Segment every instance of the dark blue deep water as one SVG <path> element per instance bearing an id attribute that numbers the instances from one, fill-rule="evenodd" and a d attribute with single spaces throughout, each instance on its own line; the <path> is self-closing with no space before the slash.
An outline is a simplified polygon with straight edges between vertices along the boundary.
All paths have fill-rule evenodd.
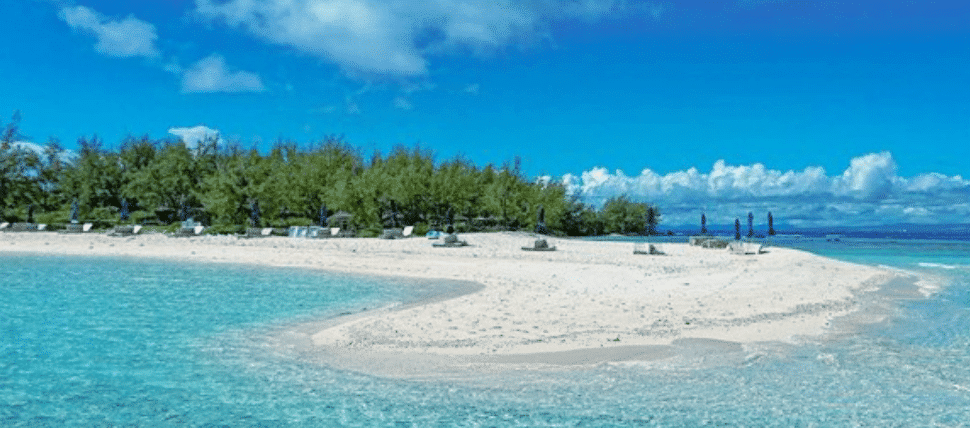
<path id="1" fill-rule="evenodd" d="M 490 374 L 458 380 L 432 381 L 390 380 L 328 369 L 271 349 L 263 339 L 275 326 L 362 310 L 418 297 L 440 286 L 386 278 L 341 276 L 305 270 L 174 263 L 127 259 L 2 255 L 0 266 L 0 427 L 82 426 L 652 426 L 970 426 L 970 243 L 956 241 L 804 240 L 777 243 L 859 263 L 889 266 L 943 278 L 946 286 L 930 298 L 901 301 L 892 320 L 841 339 L 764 347 L 704 364 L 614 364 L 583 371 Z"/>

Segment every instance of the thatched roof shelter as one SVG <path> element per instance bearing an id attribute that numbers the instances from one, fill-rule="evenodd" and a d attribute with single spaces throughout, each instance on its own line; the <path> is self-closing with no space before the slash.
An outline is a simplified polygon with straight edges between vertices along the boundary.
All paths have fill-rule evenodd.
<path id="1" fill-rule="evenodd" d="M 327 222 L 330 227 L 338 227 L 344 229 L 350 228 L 353 215 L 347 212 L 343 211 L 339 211 L 327 218 Z"/>

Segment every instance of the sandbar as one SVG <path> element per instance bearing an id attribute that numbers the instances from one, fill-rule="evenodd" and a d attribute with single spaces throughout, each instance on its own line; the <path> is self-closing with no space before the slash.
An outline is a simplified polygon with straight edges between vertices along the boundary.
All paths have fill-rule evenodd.
<path id="1" fill-rule="evenodd" d="M 520 249 L 532 243 L 533 235 L 517 232 L 462 234 L 471 246 L 460 248 L 437 248 L 425 237 L 391 240 L 354 238 L 302 239 L 278 237 L 247 239 L 227 235 L 174 238 L 156 234 L 119 238 L 97 234 L 27 233 L 0 233 L 0 252 L 130 257 L 307 268 L 346 273 L 454 281 L 478 286 L 457 287 L 455 293 L 413 304 L 387 306 L 335 320 L 290 327 L 278 333 L 277 342 L 336 366 L 388 375 L 416 376 L 508 365 L 588 365 L 608 361 L 649 360 L 670 357 L 679 345 L 731 351 L 740 344 L 760 342 L 791 342 L 825 333 L 834 319 L 859 310 L 861 296 L 901 277 L 899 272 L 835 260 L 792 249 L 773 247 L 759 255 L 740 255 L 681 244 L 663 244 L 664 255 L 635 255 L 633 243 L 552 238 L 557 251 L 527 252 Z"/>

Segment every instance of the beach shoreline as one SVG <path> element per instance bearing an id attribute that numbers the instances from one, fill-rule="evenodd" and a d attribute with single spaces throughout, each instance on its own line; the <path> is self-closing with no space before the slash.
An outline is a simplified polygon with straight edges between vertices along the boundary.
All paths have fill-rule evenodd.
<path id="1" fill-rule="evenodd" d="M 172 238 L 158 234 L 119 238 L 98 234 L 0 233 L 0 252 L 63 255 L 137 257 L 183 261 L 295 267 L 362 275 L 392 276 L 435 281 L 458 281 L 451 292 L 404 304 L 278 329 L 271 339 L 278 347 L 299 351 L 305 358 L 341 368 L 389 376 L 413 377 L 530 366 L 575 367 L 630 360 L 649 361 L 695 352 L 734 352 L 747 343 L 796 342 L 802 337 L 816 337 L 831 330 L 833 320 L 855 313 L 863 306 L 862 296 L 904 276 L 899 272 L 838 261 L 792 249 L 771 247 L 766 254 L 744 256 L 680 244 L 663 244 L 664 256 L 633 255 L 633 243 L 551 238 L 557 252 L 527 252 L 520 250 L 535 238 L 528 233 L 512 232 L 461 235 L 472 245 L 464 248 L 434 248 L 427 238 L 388 240 L 353 238 L 311 240 L 278 237 L 251 239 L 223 236 Z"/>

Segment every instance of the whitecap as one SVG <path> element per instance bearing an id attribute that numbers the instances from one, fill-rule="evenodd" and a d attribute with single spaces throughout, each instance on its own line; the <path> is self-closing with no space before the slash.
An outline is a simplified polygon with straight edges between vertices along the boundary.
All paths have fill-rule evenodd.
<path id="1" fill-rule="evenodd" d="M 939 263 L 920 262 L 922 263 L 918 263 L 919 266 L 929 268 L 937 268 L 950 270 L 955 269 L 958 267 L 956 266 Z"/>

